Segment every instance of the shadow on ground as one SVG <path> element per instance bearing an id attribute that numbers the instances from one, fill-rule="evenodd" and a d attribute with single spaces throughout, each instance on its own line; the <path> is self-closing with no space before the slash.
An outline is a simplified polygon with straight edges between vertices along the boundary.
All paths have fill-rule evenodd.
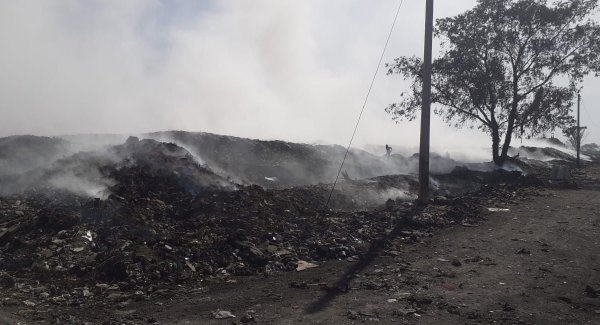
<path id="1" fill-rule="evenodd" d="M 346 271 L 335 283 L 334 285 L 329 287 L 324 295 L 306 308 L 306 314 L 313 314 L 318 313 L 329 307 L 337 297 L 348 292 L 352 279 L 371 265 L 376 258 L 383 252 L 389 242 L 399 237 L 401 232 L 419 226 L 408 218 L 404 218 L 399 220 L 391 232 L 384 237 L 373 240 L 370 245 L 369 249 L 366 253 L 362 254 L 360 260 Z M 423 211 L 424 206 L 415 205 L 415 207 L 409 214 L 416 215 Z"/>

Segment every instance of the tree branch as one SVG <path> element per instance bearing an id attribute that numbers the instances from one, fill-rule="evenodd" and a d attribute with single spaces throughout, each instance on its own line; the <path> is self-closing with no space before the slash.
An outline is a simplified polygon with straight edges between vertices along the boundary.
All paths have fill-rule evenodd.
<path id="1" fill-rule="evenodd" d="M 517 101 L 519 101 L 526 97 L 541 87 L 542 87 L 548 83 L 553 77 L 556 72 L 560 67 L 561 64 L 567 59 L 574 54 L 574 53 L 585 45 L 587 45 L 587 43 L 583 43 L 575 48 L 558 61 L 555 65 L 551 70 L 545 79 L 540 83 L 532 88 L 528 91 L 522 94 L 519 97 Z"/>
<path id="2" fill-rule="evenodd" d="M 524 68 L 521 72 L 520 74 L 522 75 L 528 72 L 531 68 L 536 62 L 537 61 L 535 61 L 543 51 L 540 48 L 536 53 L 529 58 L 524 64 Z M 575 17 L 570 18 L 565 24 L 560 27 L 558 31 L 549 41 L 550 47 L 552 47 L 555 41 L 566 29 L 575 19 Z"/>

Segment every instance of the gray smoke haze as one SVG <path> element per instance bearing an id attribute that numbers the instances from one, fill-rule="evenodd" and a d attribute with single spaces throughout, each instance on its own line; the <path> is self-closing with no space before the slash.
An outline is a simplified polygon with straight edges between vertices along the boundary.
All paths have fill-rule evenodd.
<path id="1" fill-rule="evenodd" d="M 15 134 L 56 135 L 90 133 L 135 133 L 174 129 L 210 132 L 255 138 L 345 144 L 351 133 L 397 5 L 397 0 L 364 1 L 356 0 L 251 0 L 160 1 L 156 0 L 109 1 L 32 1 L 0 1 L 0 39 L 4 40 L 0 54 L 0 136 Z M 394 102 L 408 86 L 402 80 L 380 73 L 356 140 L 357 145 L 390 143 L 414 148 L 418 142 L 418 121 L 395 125 L 383 109 L 389 102 Z M 405 0 L 385 61 L 401 55 L 422 55 L 424 1 Z M 472 130 L 452 130 L 435 118 L 432 133 L 432 148 L 438 152 L 461 153 L 466 145 L 481 151 L 487 158 L 488 136 Z M 454 15 L 472 7 L 476 0 L 454 0 L 436 2 L 436 17 Z M 600 114 L 594 109 L 600 95 L 592 92 L 600 83 L 595 79 L 589 79 L 583 94 L 588 118 L 600 122 Z M 600 142 L 600 132 L 595 132 L 590 122 L 590 141 Z"/>
<path id="2" fill-rule="evenodd" d="M 50 188 L 65 191 L 85 197 L 98 197 L 105 198 L 109 195 L 108 188 L 116 184 L 115 180 L 103 174 L 100 170 L 101 166 L 116 164 L 121 159 L 105 148 L 98 147 L 96 151 L 74 153 L 79 149 L 77 145 L 73 145 L 69 142 L 61 139 L 33 137 L 16 137 L 16 139 L 10 138 L 5 138 L 0 141 L 0 152 L 6 153 L 0 157 L 0 195 L 11 195 L 29 190 Z"/>

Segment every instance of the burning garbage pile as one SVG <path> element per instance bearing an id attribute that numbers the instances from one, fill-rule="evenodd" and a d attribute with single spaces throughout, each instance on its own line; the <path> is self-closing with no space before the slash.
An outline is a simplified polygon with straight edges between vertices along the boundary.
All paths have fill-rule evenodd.
<path id="1" fill-rule="evenodd" d="M 411 230 L 422 230 L 450 224 L 475 224 L 481 207 L 494 198 L 516 196 L 523 178 L 515 173 L 503 173 L 502 183 L 492 186 L 482 185 L 479 191 L 467 197 L 437 196 L 432 205 L 423 210 L 416 209 L 408 200 L 389 200 L 385 205 L 365 211 L 324 209 L 324 202 L 330 186 L 320 185 L 269 191 L 261 187 L 236 185 L 196 162 L 186 150 L 173 144 L 131 138 L 125 144 L 109 148 L 110 158 L 100 159 L 92 153 L 80 154 L 59 161 L 40 178 L 42 186 L 0 198 L 0 284 L 5 294 L 0 302 L 4 304 L 47 305 L 78 305 L 97 299 L 125 303 L 132 299 L 145 299 L 165 292 L 164 288 L 174 285 L 209 280 L 221 281 L 231 275 L 269 274 L 276 271 L 291 271 L 330 259 L 359 259 L 373 241 L 384 238 L 395 229 L 404 230 L 408 241 L 416 239 Z M 106 190 L 104 199 L 84 196 L 76 192 L 49 187 L 43 180 L 51 179 L 61 164 L 71 166 L 94 166 L 100 175 L 113 181 Z M 375 181 L 382 189 L 397 186 L 406 180 L 391 176 L 367 182 L 367 187 L 372 187 Z M 81 167 L 73 174 L 80 175 L 86 169 Z"/>
<path id="2" fill-rule="evenodd" d="M 594 143 L 590 143 L 592 144 L 586 144 L 581 147 L 582 153 L 592 158 L 592 159 L 597 161 L 600 160 L 600 146 Z"/>

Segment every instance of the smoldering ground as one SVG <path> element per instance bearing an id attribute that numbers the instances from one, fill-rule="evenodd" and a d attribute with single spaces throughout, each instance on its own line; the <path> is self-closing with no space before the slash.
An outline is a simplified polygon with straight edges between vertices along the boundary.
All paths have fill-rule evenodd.
<path id="1" fill-rule="evenodd" d="M 277 141 L 258 140 L 205 133 L 194 133 L 179 131 L 172 131 L 137 135 L 143 140 L 127 139 L 125 135 L 86 135 L 51 138 L 29 136 L 4 138 L 0 140 L 2 156 L 0 160 L 0 193 L 5 195 L 37 190 L 53 190 L 64 191 L 84 197 L 106 198 L 112 193 L 111 189 L 123 181 L 136 181 L 131 179 L 124 180 L 122 170 L 128 170 L 134 173 L 145 168 L 161 173 L 173 174 L 184 190 L 195 194 L 201 186 L 213 186 L 223 190 L 237 189 L 237 185 L 259 185 L 268 189 L 284 189 L 297 186 L 320 186 L 324 189 L 330 189 L 338 173 L 345 148 L 337 145 L 315 145 Z M 383 153 L 375 154 L 354 147 L 347 156 L 334 198 L 353 207 L 370 207 L 382 204 L 389 199 L 409 200 L 414 198 L 418 160 L 418 154 L 406 156 L 396 153 L 389 156 Z M 452 159 L 449 154 L 441 155 L 433 153 L 430 160 L 430 169 L 433 174 L 432 184 L 439 183 L 437 175 L 446 175 L 458 168 L 466 168 L 474 171 L 489 172 L 497 168 L 492 162 L 465 162 Z M 540 148 L 546 152 L 555 153 L 554 159 L 570 157 L 567 153 Z M 514 165 L 505 165 L 504 169 L 510 171 L 522 169 Z M 404 175 L 392 179 L 375 179 L 386 175 Z M 188 161 L 182 165 L 179 160 Z"/>
<path id="2" fill-rule="evenodd" d="M 200 165 L 188 151 L 174 144 L 160 142 L 153 140 L 140 140 L 132 136 L 124 143 L 116 145 L 103 145 L 88 151 L 77 151 L 78 145 L 70 146 L 68 141 L 56 138 L 26 137 L 30 146 L 34 148 L 40 144 L 59 143 L 64 145 L 49 148 L 45 151 L 34 151 L 16 137 L 12 137 L 3 142 L 4 159 L 0 159 L 1 166 L 11 166 L 19 162 L 29 169 L 13 169 L 7 168 L 0 170 L 0 194 L 9 195 L 32 191 L 64 191 L 87 198 L 91 197 L 106 198 L 111 194 L 111 188 L 119 184 L 123 175 L 129 173 L 147 173 L 151 175 L 175 175 L 184 191 L 194 191 L 198 188 L 215 186 L 224 189 L 234 189 L 235 185 L 225 179 L 213 174 L 204 166 Z"/>

